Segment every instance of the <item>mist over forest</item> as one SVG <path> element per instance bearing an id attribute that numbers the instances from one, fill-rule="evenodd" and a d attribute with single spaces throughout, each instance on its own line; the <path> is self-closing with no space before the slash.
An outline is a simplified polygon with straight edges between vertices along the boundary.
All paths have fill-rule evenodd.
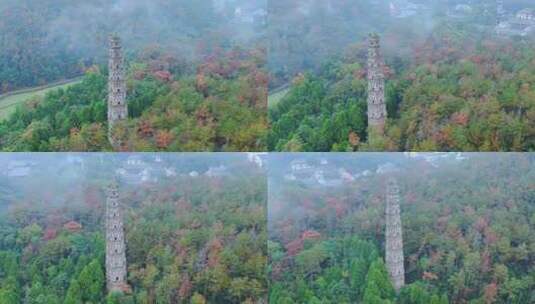
<path id="1" fill-rule="evenodd" d="M 527 153 L 353 153 L 349 154 L 283 153 L 270 155 L 268 209 L 270 302 L 275 303 L 409 303 L 413 304 L 480 303 L 530 303 L 534 301 L 535 245 L 532 239 L 535 225 L 535 186 L 534 155 Z M 398 186 L 402 236 L 405 286 L 396 292 L 386 267 L 385 246 L 387 220 L 385 213 L 392 178 Z"/>
<path id="2" fill-rule="evenodd" d="M 270 73 L 269 118 L 271 128 L 267 141 L 269 150 L 282 152 L 419 151 L 530 151 L 535 148 L 535 105 L 533 101 L 535 28 L 534 5 L 532 1 L 499 1 L 490 0 L 428 1 L 411 0 L 373 1 L 288 1 L 277 0 L 268 2 L 268 69 Z M 379 95 L 385 104 L 385 130 L 379 136 L 371 137 L 368 128 L 369 68 L 369 34 L 377 34 L 379 39 L 378 60 L 384 80 L 384 88 Z"/>
<path id="3" fill-rule="evenodd" d="M 263 155 L 259 154 L 171 154 L 106 154 L 100 153 L 78 154 L 4 154 L 0 155 L 0 296 L 0 302 L 8 304 L 30 303 L 63 304 L 96 303 L 116 304 L 123 303 L 258 303 L 267 297 L 267 285 L 265 274 L 267 233 L 265 215 L 267 194 Z M 124 224 L 127 272 L 121 292 L 110 290 L 106 287 L 108 266 L 104 263 L 107 256 L 109 196 L 108 188 L 115 180 L 118 184 L 118 199 Z"/>
<path id="4" fill-rule="evenodd" d="M 0 92 L 10 90 L 14 88 L 45 84 L 52 81 L 81 75 L 91 64 L 104 62 L 107 56 L 109 35 L 115 33 L 123 39 L 128 57 L 154 56 L 153 52 L 162 52 L 176 57 L 186 63 L 196 62 L 220 49 L 228 50 L 236 47 L 249 48 L 262 46 L 265 26 L 265 0 L 203 0 L 199 1 L 169 0 L 144 1 L 140 0 L 120 0 L 104 1 L 100 0 L 78 1 L 52 0 L 4 0 L 0 5 Z"/>
<path id="5" fill-rule="evenodd" d="M 0 142 L 0 151 L 162 151 L 178 152 L 205 151 L 266 151 L 265 134 L 267 130 L 267 84 L 265 31 L 267 14 L 265 0 L 203 0 L 199 1 L 167 0 L 146 1 L 136 0 L 90 1 L 36 0 L 11 0 L 0 3 Z M 107 112 L 110 35 L 117 36 L 120 42 L 128 109 L 128 117 L 110 136 L 121 139 L 122 147 L 113 147 L 107 137 Z"/>
<path id="6" fill-rule="evenodd" d="M 307 71 L 315 72 L 334 58 L 341 57 L 365 58 L 366 39 L 369 33 L 379 33 L 382 38 L 382 50 L 388 63 L 399 61 L 407 62 L 415 55 L 416 49 L 434 36 L 449 32 L 453 39 L 465 38 L 478 40 L 491 37 L 496 23 L 496 0 L 490 0 L 413 0 L 409 1 L 399 0 L 363 0 L 359 1 L 345 0 L 273 0 L 268 2 L 268 24 L 267 31 L 269 50 L 268 66 L 273 77 L 269 88 L 276 89 L 297 74 Z M 510 0 L 503 3 L 505 9 L 510 15 L 523 9 L 533 7 L 533 2 L 528 0 Z M 463 5 L 469 6 L 466 12 Z"/>
<path id="7" fill-rule="evenodd" d="M 101 187 L 102 193 L 104 188 L 110 183 L 115 180 L 128 189 L 132 190 L 141 185 L 148 187 L 157 187 L 159 182 L 169 183 L 178 178 L 191 179 L 213 176 L 229 178 L 241 178 L 246 177 L 250 174 L 259 174 L 262 170 L 263 162 L 262 157 L 256 154 L 222 153 L 214 154 L 192 153 L 167 153 L 163 154 L 149 153 L 19 153 L 0 153 L 0 167 L 4 169 L 0 175 L 1 183 L 0 209 L 4 210 L 9 207 L 22 208 L 20 204 L 29 203 L 31 208 L 65 207 L 84 203 L 83 194 L 88 187 Z"/>

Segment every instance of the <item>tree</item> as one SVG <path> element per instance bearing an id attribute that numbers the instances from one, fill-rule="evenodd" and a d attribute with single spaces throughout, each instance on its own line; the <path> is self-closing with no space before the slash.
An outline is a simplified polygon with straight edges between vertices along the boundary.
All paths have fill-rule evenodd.
<path id="1" fill-rule="evenodd" d="M 42 284 L 38 281 L 34 283 L 28 291 L 26 297 L 28 303 L 33 304 L 37 304 L 41 303 L 44 296 L 46 292 Z"/>
<path id="2" fill-rule="evenodd" d="M 102 299 L 103 291 L 105 283 L 105 277 L 98 259 L 94 259 L 82 270 L 78 278 L 80 286 L 83 286 L 82 299 L 86 301 L 98 302 Z"/>
<path id="3" fill-rule="evenodd" d="M 73 279 L 71 282 L 64 301 L 64 304 L 75 304 L 82 303 L 82 292 L 81 287 L 78 281 L 79 280 Z"/>
<path id="4" fill-rule="evenodd" d="M 16 292 L 16 291 L 12 289 L 3 288 L 1 289 L 0 290 L 0 304 L 16 304 L 20 303 L 20 297 Z"/>
<path id="5" fill-rule="evenodd" d="M 123 293 L 119 292 L 111 292 L 106 298 L 106 304 L 134 304 L 135 302 L 132 296 L 128 295 L 124 295 Z M 144 303 L 146 302 L 140 301 L 140 303 Z"/>
<path id="6" fill-rule="evenodd" d="M 205 298 L 201 295 L 197 293 L 196 293 L 192 296 L 191 300 L 191 304 L 206 304 L 206 302 Z"/>
<path id="7" fill-rule="evenodd" d="M 19 287 L 18 283 L 15 277 L 10 276 L 5 279 L 0 281 L 2 283 L 2 287 L 0 289 L 0 304 L 16 304 L 21 302 Z"/>
<path id="8" fill-rule="evenodd" d="M 391 282 L 385 265 L 382 259 L 378 258 L 377 260 L 372 263 L 368 271 L 366 282 L 366 286 L 363 299 L 365 303 L 371 303 L 369 304 L 380 303 L 389 303 L 393 300 L 395 296 L 395 292 Z"/>
<path id="9" fill-rule="evenodd" d="M 25 227 L 21 231 L 17 239 L 17 243 L 25 245 L 31 242 L 36 242 L 41 238 L 43 230 L 42 229 L 37 223 L 34 223 L 30 225 Z"/>
<path id="10" fill-rule="evenodd" d="M 400 292 L 399 299 L 399 303 L 402 304 L 448 304 L 447 298 L 445 294 L 441 296 L 428 291 L 424 285 L 420 282 L 418 282 L 405 286 Z"/>

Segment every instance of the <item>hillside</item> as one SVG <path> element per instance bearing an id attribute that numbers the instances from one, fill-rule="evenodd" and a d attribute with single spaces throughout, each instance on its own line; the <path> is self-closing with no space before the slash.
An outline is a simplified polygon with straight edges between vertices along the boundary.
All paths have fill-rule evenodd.
<path id="1" fill-rule="evenodd" d="M 61 0 L 5 0 L 0 3 L 1 20 L 0 25 L 0 94 L 22 88 L 38 86 L 81 75 L 92 65 L 105 63 L 107 59 L 107 38 L 109 34 L 114 33 L 122 37 L 128 50 L 128 58 L 138 57 L 152 48 L 161 47 L 189 64 L 194 65 L 219 47 L 229 51 L 236 46 L 251 48 L 260 45 L 264 24 L 261 18 L 251 19 L 251 13 L 266 6 L 264 0 L 247 1 L 243 0 L 228 2 L 226 6 L 216 6 L 212 0 L 191 1 L 177 0 L 156 0 L 152 1 L 134 0 L 127 1 L 119 0 L 108 1 L 92 0 L 77 3 Z M 233 11 L 238 8 L 243 12 L 242 16 L 234 16 Z"/>
<path id="2" fill-rule="evenodd" d="M 386 56 L 387 76 L 385 93 L 388 117 L 385 137 L 368 142 L 367 117 L 367 90 L 365 45 L 352 49 L 342 58 L 333 58 L 325 63 L 319 72 L 302 74 L 295 77 L 288 93 L 277 105 L 269 110 L 271 129 L 268 138 L 268 149 L 278 151 L 360 151 L 365 150 L 416 151 L 530 151 L 535 149 L 535 100 L 533 63 L 535 58 L 533 43 L 523 41 L 459 38 L 453 40 L 452 33 L 446 30 L 414 45 L 414 56 L 409 58 L 393 57 Z"/>
<path id="3" fill-rule="evenodd" d="M 246 50 L 220 51 L 212 56 L 206 57 L 194 73 L 185 68 L 180 60 L 163 50 L 156 49 L 135 61 L 128 62 L 127 80 L 129 119 L 115 130 L 117 135 L 124 143 L 122 150 L 129 151 L 252 151 L 265 150 L 265 134 L 267 130 L 266 105 L 267 101 L 266 74 L 263 70 L 265 54 L 259 49 Z M 107 69 L 94 65 L 80 82 L 65 89 L 52 90 L 45 95 L 17 108 L 6 121 L 0 122 L 0 149 L 6 151 L 108 151 L 112 149 L 107 140 Z"/>
<path id="4" fill-rule="evenodd" d="M 535 150 L 535 139 L 533 73 L 535 29 L 531 13 L 534 3 L 524 0 L 498 1 L 487 0 L 463 1 L 436 0 L 386 1 L 363 0 L 358 2 L 329 0 L 321 1 L 298 0 L 294 1 L 272 0 L 268 6 L 271 18 L 268 28 L 269 52 L 268 65 L 270 90 L 290 84 L 288 93 L 269 109 L 270 132 L 267 145 L 270 151 L 529 151 Z M 384 66 L 387 119 L 385 136 L 369 136 L 367 113 L 368 83 L 368 37 L 371 33 L 380 36 L 378 64 Z M 379 112 L 383 113 L 382 101 Z"/>
<path id="5" fill-rule="evenodd" d="M 270 165 L 278 166 L 279 170 L 270 170 L 268 210 L 270 303 L 441 303 L 532 303 L 535 284 L 535 245 L 531 237 L 535 226 L 533 155 L 521 154 L 424 154 L 408 157 L 398 154 L 328 154 L 281 154 L 270 157 Z M 396 177 L 399 184 L 406 286 L 396 296 L 385 265 L 385 181 L 386 177 Z M 386 171 L 394 165 L 400 171 Z"/>
<path id="6" fill-rule="evenodd" d="M 265 276 L 267 231 L 265 217 L 266 191 L 264 173 L 242 155 L 185 155 L 172 157 L 153 154 L 136 155 L 80 154 L 34 156 L 26 155 L 0 156 L 0 163 L 23 164 L 30 167 L 30 174 L 24 176 L 17 172 L 8 181 L 4 180 L 4 171 L 0 175 L 0 189 L 8 188 L 14 197 L 7 202 L 0 201 L 0 300 L 4 304 L 37 303 L 57 304 L 67 303 L 257 303 L 266 297 L 267 287 Z M 121 296 L 112 294 L 108 296 L 105 284 L 105 188 L 115 176 L 120 180 L 119 193 L 124 212 L 124 226 L 126 240 L 127 280 L 131 291 Z M 150 180 L 133 173 L 145 169 L 150 171 Z M 219 174 L 208 174 L 211 168 L 219 168 Z M 117 169 L 129 170 L 127 173 L 115 174 Z M 194 170 L 200 174 L 196 176 L 189 175 Z"/>

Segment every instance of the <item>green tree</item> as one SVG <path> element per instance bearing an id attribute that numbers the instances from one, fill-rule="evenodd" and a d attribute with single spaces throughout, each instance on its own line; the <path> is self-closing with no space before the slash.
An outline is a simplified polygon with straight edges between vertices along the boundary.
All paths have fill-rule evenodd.
<path id="1" fill-rule="evenodd" d="M 27 226 L 23 228 L 19 234 L 17 239 L 17 243 L 24 245 L 29 243 L 32 242 L 36 242 L 41 238 L 43 230 L 42 229 L 37 223 L 33 223 L 33 224 Z"/>
<path id="2" fill-rule="evenodd" d="M 385 265 L 382 259 L 379 258 L 371 264 L 367 275 L 366 282 L 366 286 L 363 299 L 365 303 L 375 304 L 376 303 L 390 303 L 394 300 L 395 296 L 395 292 L 391 282 Z"/>
<path id="3" fill-rule="evenodd" d="M 73 279 L 71 282 L 66 295 L 64 302 L 64 304 L 75 304 L 82 303 L 82 292 L 80 284 L 77 279 Z"/>
<path id="4" fill-rule="evenodd" d="M 0 279 L 0 282 L 2 286 L 0 289 L 0 304 L 15 304 L 21 302 L 20 289 L 17 280 L 11 276 L 3 280 Z"/>
<path id="5" fill-rule="evenodd" d="M 206 299 L 200 294 L 196 293 L 192 296 L 191 300 L 191 304 L 206 304 Z"/>
<path id="6" fill-rule="evenodd" d="M 82 299 L 86 301 L 98 302 L 102 299 L 105 280 L 105 277 L 100 263 L 98 259 L 94 259 L 82 270 L 78 278 L 79 283 L 83 288 Z"/>

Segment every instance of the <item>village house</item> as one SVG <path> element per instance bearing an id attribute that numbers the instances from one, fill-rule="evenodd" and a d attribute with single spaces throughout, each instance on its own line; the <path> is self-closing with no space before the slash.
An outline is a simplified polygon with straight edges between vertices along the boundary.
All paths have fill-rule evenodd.
<path id="1" fill-rule="evenodd" d="M 496 27 L 496 34 L 503 36 L 519 36 L 524 37 L 535 33 L 535 10 L 531 8 L 526 8 L 519 11 L 514 15 L 507 19 L 499 21 Z"/>
<path id="2" fill-rule="evenodd" d="M 7 166 L 6 175 L 9 177 L 16 178 L 25 177 L 29 175 L 32 169 L 35 165 L 35 163 L 24 161 L 18 161 L 14 160 L 16 161 L 10 161 Z"/>
<path id="3" fill-rule="evenodd" d="M 63 227 L 70 232 L 75 233 L 73 232 L 78 232 L 83 228 L 81 224 L 75 221 L 70 221 L 66 223 L 65 223 Z"/>
<path id="4" fill-rule="evenodd" d="M 219 177 L 229 175 L 229 173 L 226 166 L 222 165 L 221 165 L 217 167 L 210 167 L 205 173 L 206 176 L 211 177 Z"/>
<path id="5" fill-rule="evenodd" d="M 535 23 L 535 10 L 534 10 L 530 8 L 527 8 L 520 11 L 516 14 L 516 17 L 520 22 Z"/>

